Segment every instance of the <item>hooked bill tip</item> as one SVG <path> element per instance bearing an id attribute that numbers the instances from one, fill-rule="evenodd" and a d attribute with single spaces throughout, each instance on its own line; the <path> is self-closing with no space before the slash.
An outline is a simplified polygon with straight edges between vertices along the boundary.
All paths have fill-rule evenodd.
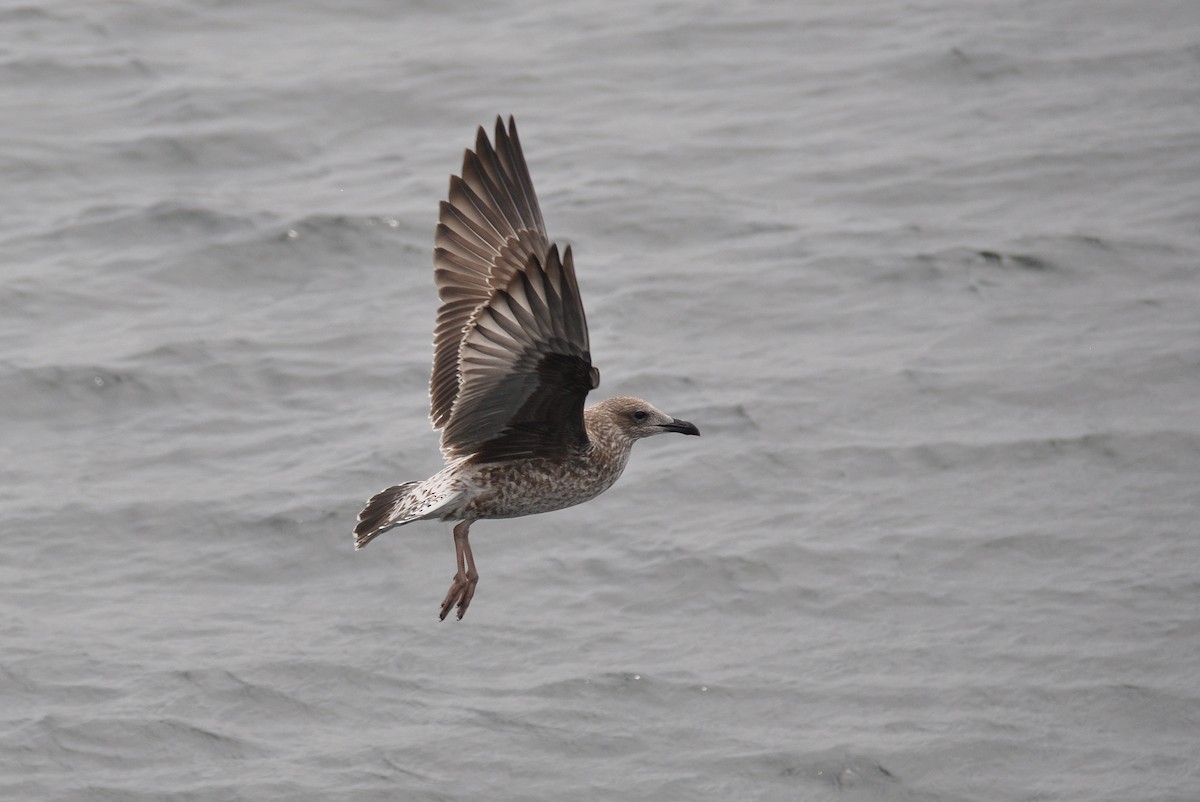
<path id="1" fill-rule="evenodd" d="M 661 425 L 664 431 L 674 432 L 687 435 L 700 436 L 699 429 L 691 422 L 675 419 L 669 423 Z"/>

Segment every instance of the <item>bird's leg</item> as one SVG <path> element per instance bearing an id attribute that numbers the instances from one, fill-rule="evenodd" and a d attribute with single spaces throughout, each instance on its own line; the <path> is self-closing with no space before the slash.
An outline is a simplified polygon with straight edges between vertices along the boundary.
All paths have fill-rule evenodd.
<path id="1" fill-rule="evenodd" d="M 466 578 L 467 582 L 458 606 L 458 618 L 460 621 L 467 609 L 473 597 L 477 583 L 478 577 L 471 547 L 467 537 L 469 525 L 464 522 L 462 542 L 467 566 Z"/>
<path id="2" fill-rule="evenodd" d="M 443 620 L 460 597 L 466 581 L 464 546 L 463 540 L 458 533 L 463 521 L 454 527 L 454 539 L 456 551 L 457 567 L 457 572 L 452 579 L 451 585 L 441 607 L 439 620 Z"/>
<path id="3" fill-rule="evenodd" d="M 458 608 L 457 617 L 460 621 L 467 609 L 473 596 L 478 579 L 472 552 L 468 539 L 470 521 L 461 521 L 454 527 L 454 535 L 458 571 L 454 577 L 450 588 L 443 602 L 439 618 L 442 621 L 457 602 Z"/>

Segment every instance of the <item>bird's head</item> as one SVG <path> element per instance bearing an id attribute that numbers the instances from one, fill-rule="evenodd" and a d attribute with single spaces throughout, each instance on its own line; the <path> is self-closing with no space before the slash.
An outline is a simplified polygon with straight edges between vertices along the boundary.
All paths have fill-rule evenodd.
<path id="1" fill-rule="evenodd" d="M 671 432 L 697 436 L 701 433 L 693 423 L 673 418 L 642 399 L 626 396 L 618 396 L 596 404 L 588 410 L 589 415 L 600 419 L 606 428 L 622 439 L 630 443 L 651 436 Z"/>

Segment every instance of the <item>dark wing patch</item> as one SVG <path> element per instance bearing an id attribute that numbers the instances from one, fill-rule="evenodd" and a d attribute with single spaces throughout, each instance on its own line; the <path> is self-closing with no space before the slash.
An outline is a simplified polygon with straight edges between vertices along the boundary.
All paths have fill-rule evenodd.
<path id="1" fill-rule="evenodd" d="M 588 444 L 582 416 L 586 394 L 598 384 L 598 374 L 591 364 L 585 315 L 580 298 L 569 247 L 560 259 L 557 246 L 551 246 L 542 258 L 534 256 L 471 317 L 460 353 L 461 386 L 442 436 L 442 448 L 448 457 L 473 455 L 477 461 L 497 461 L 536 456 L 556 456 Z"/>
<path id="2" fill-rule="evenodd" d="M 533 257 L 543 258 L 549 245 L 540 210 L 512 117 L 506 130 L 499 116 L 496 122 L 494 148 L 482 127 L 478 129 L 475 150 L 465 152 L 460 176 L 451 177 L 448 200 L 441 203 L 434 251 L 435 279 L 441 300 L 434 336 L 434 361 L 430 387 L 431 416 L 435 429 L 447 425 L 461 385 L 459 356 L 471 317 Z"/>

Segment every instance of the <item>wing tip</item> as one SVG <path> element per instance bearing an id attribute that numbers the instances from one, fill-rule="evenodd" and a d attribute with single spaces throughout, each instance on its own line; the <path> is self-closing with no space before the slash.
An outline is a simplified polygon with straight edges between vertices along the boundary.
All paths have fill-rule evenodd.
<path id="1" fill-rule="evenodd" d="M 501 142 L 507 139 L 516 139 L 516 128 L 515 115 L 509 113 L 506 127 L 504 115 L 498 113 L 495 118 L 493 139 L 489 140 L 486 130 L 483 125 L 478 126 L 476 136 L 476 152 L 483 148 L 495 150 L 499 149 Z"/>

